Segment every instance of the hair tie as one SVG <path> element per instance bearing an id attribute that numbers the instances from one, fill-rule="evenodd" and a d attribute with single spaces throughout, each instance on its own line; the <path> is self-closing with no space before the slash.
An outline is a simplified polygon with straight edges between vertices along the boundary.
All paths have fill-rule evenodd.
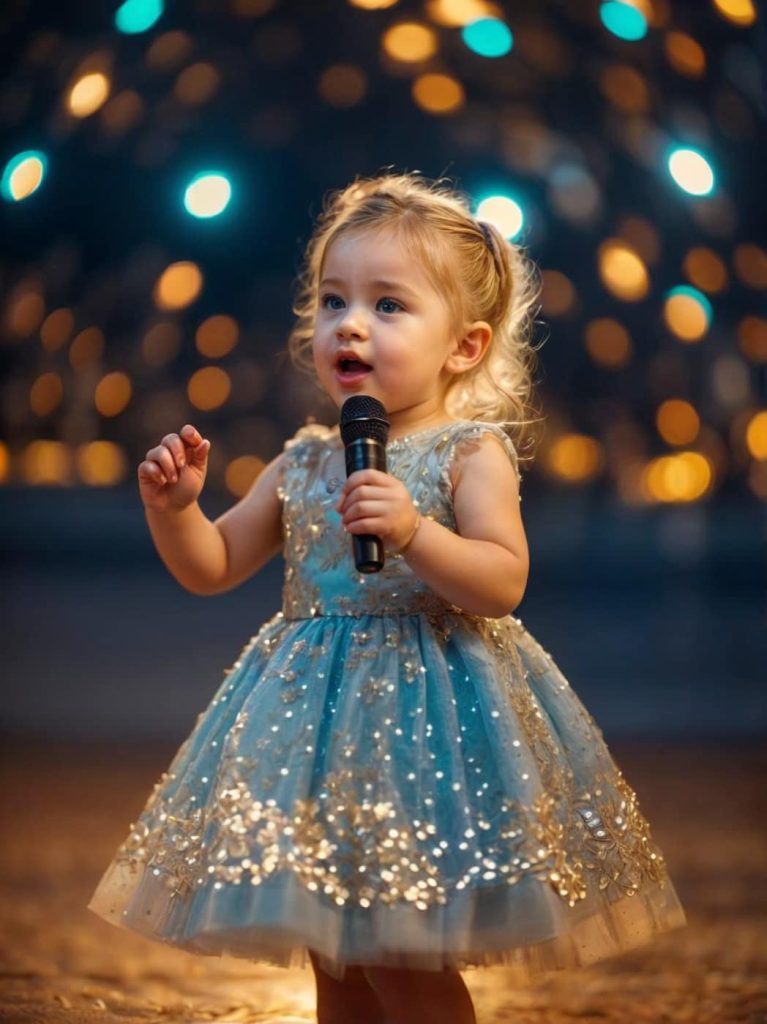
<path id="1" fill-rule="evenodd" d="M 482 231 L 487 247 L 491 253 L 496 271 L 500 277 L 500 269 L 495 246 L 493 240 L 493 236 L 489 224 L 483 221 L 476 221 Z"/>

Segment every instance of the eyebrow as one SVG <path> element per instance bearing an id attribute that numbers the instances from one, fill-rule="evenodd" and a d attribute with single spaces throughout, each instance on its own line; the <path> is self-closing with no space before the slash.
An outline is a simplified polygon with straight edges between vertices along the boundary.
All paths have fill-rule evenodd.
<path id="1" fill-rule="evenodd" d="M 380 287 L 389 290 L 402 292 L 406 292 L 414 296 L 416 294 L 408 285 L 403 282 L 392 281 L 384 279 L 377 279 L 370 282 L 371 286 Z M 320 283 L 320 287 L 327 285 L 341 285 L 343 282 L 336 278 L 324 278 Z"/>

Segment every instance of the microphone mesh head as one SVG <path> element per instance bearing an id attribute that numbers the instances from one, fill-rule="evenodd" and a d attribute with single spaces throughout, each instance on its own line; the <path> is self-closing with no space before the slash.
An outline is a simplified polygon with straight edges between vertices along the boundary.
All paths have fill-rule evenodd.
<path id="1" fill-rule="evenodd" d="M 340 423 L 340 431 L 343 443 L 347 445 L 360 438 L 370 438 L 383 444 L 387 443 L 390 424 L 386 416 L 386 411 L 381 402 L 367 395 L 355 395 L 346 400 L 341 408 Z"/>

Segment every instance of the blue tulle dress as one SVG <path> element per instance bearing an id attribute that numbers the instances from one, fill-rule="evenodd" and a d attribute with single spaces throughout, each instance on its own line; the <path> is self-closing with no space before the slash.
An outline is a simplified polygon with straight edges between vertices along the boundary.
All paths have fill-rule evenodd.
<path id="1" fill-rule="evenodd" d="M 645 944 L 657 934 L 686 924 L 685 914 L 634 793 L 611 757 L 600 730 L 550 656 L 512 614 L 496 620 L 468 614 L 446 602 L 414 575 L 402 556 L 389 552 L 380 574 L 359 575 L 334 505 L 345 477 L 342 443 L 335 429 L 309 424 L 288 441 L 279 491 L 283 504 L 285 575 L 282 607 L 246 645 L 160 779 L 101 879 L 87 907 L 109 922 L 194 953 L 240 957 L 284 967 L 305 967 L 311 948 L 326 971 L 341 979 L 348 963 L 445 970 L 504 963 L 522 982 L 552 970 L 579 967 Z M 423 514 L 455 531 L 450 473 L 457 456 L 488 433 L 497 437 L 517 470 L 517 452 L 498 425 L 463 420 L 398 438 L 387 445 L 388 471 L 403 481 Z"/>

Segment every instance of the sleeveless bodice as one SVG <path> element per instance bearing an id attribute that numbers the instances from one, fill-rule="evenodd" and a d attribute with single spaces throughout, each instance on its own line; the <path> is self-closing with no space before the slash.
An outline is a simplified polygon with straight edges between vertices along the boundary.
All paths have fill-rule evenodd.
<path id="1" fill-rule="evenodd" d="M 312 424 L 302 428 L 285 445 L 286 457 L 278 491 L 283 503 L 284 557 L 286 565 L 282 611 L 286 618 L 293 619 L 330 615 L 403 614 L 454 609 L 413 573 L 402 555 L 386 550 L 384 568 L 376 574 L 361 574 L 354 568 L 351 534 L 344 532 L 335 504 L 346 478 L 343 442 L 337 432 L 328 427 Z M 517 455 L 509 437 L 497 424 L 460 420 L 446 425 L 436 426 L 390 441 L 387 445 L 387 471 L 404 483 L 421 515 L 456 531 L 450 470 L 458 448 L 476 441 L 482 434 L 491 433 L 499 439 L 518 473 Z"/>

